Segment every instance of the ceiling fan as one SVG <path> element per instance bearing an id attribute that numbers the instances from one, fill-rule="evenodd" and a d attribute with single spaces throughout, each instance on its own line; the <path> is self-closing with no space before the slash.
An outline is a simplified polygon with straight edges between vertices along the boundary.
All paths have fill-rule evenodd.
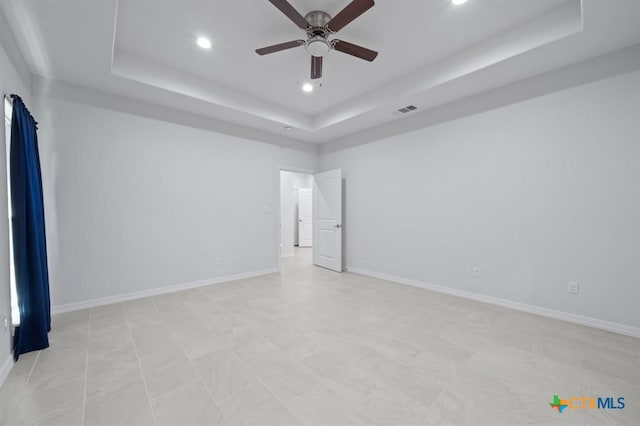
<path id="1" fill-rule="evenodd" d="M 374 6 L 374 0 L 354 0 L 334 17 L 323 11 L 312 11 L 303 17 L 287 0 L 268 0 L 308 35 L 306 40 L 296 40 L 257 49 L 256 54 L 265 55 L 304 45 L 307 51 L 311 56 L 311 79 L 317 79 L 322 77 L 323 56 L 333 49 L 371 62 L 377 57 L 378 52 L 338 39 L 329 40 L 330 36 L 336 33 Z"/>

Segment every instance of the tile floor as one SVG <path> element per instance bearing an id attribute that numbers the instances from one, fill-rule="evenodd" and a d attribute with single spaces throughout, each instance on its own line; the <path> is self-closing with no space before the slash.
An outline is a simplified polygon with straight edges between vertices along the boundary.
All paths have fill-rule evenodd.
<path id="1" fill-rule="evenodd" d="M 325 424 L 567 424 L 640 424 L 640 340 L 348 273 L 338 274 L 311 266 L 308 250 L 302 250 L 297 257 L 285 260 L 282 273 L 55 316 L 50 349 L 22 356 L 0 391 L 0 424 L 86 425 Z M 625 397 L 625 410 L 568 410 L 560 414 L 548 406 L 554 395 Z"/>

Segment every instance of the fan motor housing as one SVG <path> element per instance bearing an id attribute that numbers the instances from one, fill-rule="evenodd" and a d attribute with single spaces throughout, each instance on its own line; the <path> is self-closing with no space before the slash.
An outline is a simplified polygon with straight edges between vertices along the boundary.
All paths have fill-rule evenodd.
<path id="1" fill-rule="evenodd" d="M 308 32 L 310 37 L 321 35 L 326 35 L 326 27 L 327 23 L 331 20 L 331 16 L 327 13 L 323 11 L 312 11 L 305 16 L 305 18 L 310 25 Z"/>

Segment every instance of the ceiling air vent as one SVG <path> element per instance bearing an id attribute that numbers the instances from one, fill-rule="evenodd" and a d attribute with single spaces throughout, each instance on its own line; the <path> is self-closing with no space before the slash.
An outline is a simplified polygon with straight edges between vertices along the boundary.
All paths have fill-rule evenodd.
<path id="1" fill-rule="evenodd" d="M 413 105 L 411 105 L 401 108 L 394 112 L 395 115 L 405 114 L 416 110 L 418 109 L 417 107 Z"/>

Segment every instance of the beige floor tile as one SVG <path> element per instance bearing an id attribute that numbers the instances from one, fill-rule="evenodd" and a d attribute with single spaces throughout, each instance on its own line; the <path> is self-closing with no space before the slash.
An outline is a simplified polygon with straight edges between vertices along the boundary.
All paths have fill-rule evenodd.
<path id="1" fill-rule="evenodd" d="M 257 358 L 248 362 L 250 371 L 258 377 L 281 401 L 286 402 L 298 396 L 317 384 L 319 380 L 315 374 L 301 363 L 288 358 L 285 354 L 278 350 L 274 350 L 262 354 Z"/>
<path id="2" fill-rule="evenodd" d="M 222 414 L 202 383 L 196 382 L 173 391 L 173 392 L 152 400 L 152 404 L 157 424 L 169 426 L 172 425 L 215 425 L 222 424 Z"/>
<path id="3" fill-rule="evenodd" d="M 628 353 L 637 355 L 640 354 L 640 339 L 628 336 L 621 335 L 605 331 L 587 327 L 580 326 L 577 332 L 580 339 L 591 344 L 601 346 L 607 348 L 614 348 L 619 351 L 623 351 Z"/>
<path id="4" fill-rule="evenodd" d="M 159 312 L 164 314 L 174 312 L 188 312 L 189 308 L 182 302 L 179 296 L 175 293 L 166 294 L 153 297 L 152 299 L 156 307 Z"/>
<path id="5" fill-rule="evenodd" d="M 87 397 L 105 396 L 125 390 L 133 383 L 142 382 L 142 376 L 138 360 L 134 351 L 132 348 L 123 348 L 108 352 L 89 355 L 88 364 L 86 390 Z M 145 396 L 147 392 L 143 392 Z"/>
<path id="6" fill-rule="evenodd" d="M 54 316 L 49 349 L 22 355 L 0 390 L 0 425 L 45 424 L 159 424 L 395 424 L 638 424 L 640 393 L 640 340 L 586 327 L 348 273 L 339 274 L 311 266 L 310 251 L 300 250 L 301 256 L 285 259 L 280 273 Z M 627 403 L 625 410 L 580 410 L 559 414 L 548 405 L 554 394 L 624 397 Z"/>
<path id="7" fill-rule="evenodd" d="M 150 398 L 155 398 L 168 393 L 183 386 L 196 382 L 199 378 L 191 363 L 186 357 L 183 352 L 176 348 L 159 352 L 140 358 L 144 378 Z"/>
<path id="8" fill-rule="evenodd" d="M 226 342 L 238 355 L 242 359 L 246 361 L 255 359 L 265 353 L 276 349 L 274 345 L 246 325 L 243 324 L 226 331 L 222 336 Z"/>
<path id="9" fill-rule="evenodd" d="M 396 390 L 408 398 L 423 404 L 428 407 L 442 391 L 446 383 L 440 379 L 418 368 L 407 366 L 377 353 L 372 352 L 362 357 L 358 362 L 359 368 L 367 371 L 375 384 L 379 387 L 389 387 Z"/>
<path id="10" fill-rule="evenodd" d="M 445 389 L 430 406 L 430 420 L 426 423 L 433 424 L 457 424 L 464 425 L 487 424 L 509 424 L 494 404 L 487 406 L 465 395 L 460 395 L 447 389 Z"/>
<path id="11" fill-rule="evenodd" d="M 116 392 L 88 397 L 85 404 L 84 425 L 153 425 L 154 421 L 148 398 L 147 398 L 142 381 L 138 381 L 129 384 L 125 387 Z"/>
<path id="12" fill-rule="evenodd" d="M 40 351 L 34 351 L 24 354 L 20 355 L 19 359 L 14 365 L 9 375 L 6 380 L 10 381 L 14 379 L 22 378 L 26 379 L 30 374 L 36 362 L 36 360 L 39 355 Z"/>
<path id="13" fill-rule="evenodd" d="M 119 303 L 97 307 L 90 309 L 90 314 L 89 321 L 91 330 L 96 330 L 100 328 L 113 326 L 118 324 L 122 324 L 126 322 L 124 311 L 122 304 Z"/>
<path id="14" fill-rule="evenodd" d="M 310 330 L 306 330 L 298 327 L 288 327 L 279 322 L 268 324 L 257 328 L 261 335 L 263 336 L 275 346 L 292 359 L 300 360 L 327 346 L 329 340 L 324 334 Z"/>
<path id="15" fill-rule="evenodd" d="M 243 296 L 230 300 L 220 301 L 216 303 L 235 316 L 244 319 L 251 319 L 256 321 L 260 321 L 266 319 L 273 319 L 270 314 L 260 307 L 255 305 L 254 302 L 256 298 L 260 298 L 260 295 L 254 293 L 253 288 L 252 291 L 245 292 Z"/>
<path id="16" fill-rule="evenodd" d="M 57 314 L 52 316 L 52 330 L 59 329 L 69 329 L 75 326 L 82 325 L 88 325 L 90 313 L 89 309 L 65 313 Z"/>
<path id="17" fill-rule="evenodd" d="M 133 350 L 133 341 L 128 327 L 126 323 L 122 323 L 115 325 L 91 330 L 88 340 L 89 350 L 89 354 L 102 353 L 124 348 Z"/>
<path id="18" fill-rule="evenodd" d="M 60 350 L 54 347 L 50 347 L 45 350 L 41 351 L 34 366 L 27 385 L 26 392 L 37 392 L 44 389 L 50 388 L 76 380 L 84 380 L 86 372 L 87 354 L 87 348 L 73 349 L 66 349 Z"/>
<path id="19" fill-rule="evenodd" d="M 0 424 L 8 424 L 10 419 L 12 418 L 16 407 L 24 391 L 27 381 L 27 377 L 21 377 L 6 381 L 0 388 Z"/>
<path id="20" fill-rule="evenodd" d="M 469 358 L 472 354 L 467 351 L 463 350 L 459 352 L 454 351 L 448 356 L 445 351 L 441 352 L 426 351 L 422 351 L 413 358 L 407 362 L 411 368 L 416 368 L 431 376 L 436 377 L 443 382 L 447 382 L 457 375 L 464 367 Z"/>
<path id="21" fill-rule="evenodd" d="M 150 314 L 159 312 L 152 298 L 147 298 L 137 299 L 121 303 L 125 312 L 125 316 L 134 313 L 150 313 Z"/>
<path id="22" fill-rule="evenodd" d="M 80 323 L 67 326 L 68 327 L 59 327 L 53 328 L 49 334 L 49 345 L 57 350 L 70 349 L 81 350 L 87 347 L 89 334 L 89 327 L 87 323 Z"/>
<path id="23" fill-rule="evenodd" d="M 370 382 L 364 370 L 351 369 L 346 375 L 330 380 L 323 380 L 323 384 L 330 388 L 350 404 L 358 409 L 379 424 L 424 424 L 430 419 L 432 414 L 426 406 L 407 397 L 400 392 L 392 388 L 383 389 Z"/>
<path id="24" fill-rule="evenodd" d="M 47 388 L 34 391 L 23 395 L 18 402 L 14 413 L 13 420 L 17 423 L 36 423 L 50 415 L 56 413 L 60 414 L 61 410 L 71 410 L 83 401 L 84 397 L 84 379 L 80 379 Z"/>
<path id="25" fill-rule="evenodd" d="M 580 353 L 581 367 L 586 370 L 618 378 L 631 384 L 640 386 L 640 353 L 632 354 L 628 352 L 609 348 L 599 347 L 592 347 L 588 350 Z"/>
<path id="26" fill-rule="evenodd" d="M 127 325 L 132 329 L 161 325 L 164 324 L 164 318 L 160 312 L 132 311 L 134 312 L 126 312 Z"/>
<path id="27" fill-rule="evenodd" d="M 208 328 L 221 335 L 226 332 L 242 325 L 240 321 L 233 317 L 230 313 L 219 307 L 204 311 L 200 311 L 195 314 L 199 317 Z"/>
<path id="28" fill-rule="evenodd" d="M 205 312 L 211 310 L 215 305 L 214 301 L 209 298 L 201 289 L 197 288 L 197 289 L 188 290 L 184 292 L 181 292 L 181 299 L 184 304 L 194 313 L 201 312 Z"/>
<path id="29" fill-rule="evenodd" d="M 146 298 L 142 299 L 139 299 L 123 303 L 123 306 L 127 323 L 131 328 L 137 328 L 155 325 L 163 323 L 164 318 L 162 316 L 152 298 Z"/>
<path id="30" fill-rule="evenodd" d="M 190 333 L 203 332 L 210 331 L 204 322 L 194 313 L 189 310 L 188 311 L 170 312 L 166 313 L 163 315 L 165 323 L 176 337 Z"/>
<path id="31" fill-rule="evenodd" d="M 328 345 L 326 348 L 322 348 L 300 361 L 304 365 L 315 373 L 317 377 L 330 379 L 345 374 L 345 370 L 349 369 L 356 361 L 365 355 L 359 352 L 346 352 L 343 350 L 338 350 Z"/>
<path id="32" fill-rule="evenodd" d="M 227 344 L 224 339 L 214 332 L 207 329 L 207 330 L 190 331 L 176 336 L 179 346 L 190 360 L 192 359 L 227 348 Z"/>
<path id="33" fill-rule="evenodd" d="M 160 325 L 152 325 L 141 327 L 132 328 L 131 331 L 137 353 L 141 357 L 142 357 L 172 348 L 176 348 L 178 344 L 171 330 L 166 325 L 162 324 Z"/>
<path id="34" fill-rule="evenodd" d="M 361 411 L 352 406 L 335 392 L 324 384 L 317 384 L 301 395 L 287 403 L 287 406 L 291 412 L 305 424 L 342 425 L 361 425 L 373 423 L 373 419 L 368 417 Z"/>
<path id="35" fill-rule="evenodd" d="M 223 349 L 223 350 L 194 359 L 193 364 L 199 376 L 210 392 L 216 402 L 223 402 L 234 396 L 251 384 L 257 381 L 257 378 L 249 372 L 247 365 L 230 349 Z"/>
<path id="36" fill-rule="evenodd" d="M 50 413 L 36 421 L 33 425 L 42 426 L 79 426 L 83 425 L 83 403 L 79 403 L 69 408 L 61 408 Z"/>
<path id="37" fill-rule="evenodd" d="M 255 382 L 247 386 L 220 405 L 223 416 L 224 424 L 233 425 L 292 425 L 301 424 L 300 420 L 295 417 L 272 393 L 259 382 Z"/>

